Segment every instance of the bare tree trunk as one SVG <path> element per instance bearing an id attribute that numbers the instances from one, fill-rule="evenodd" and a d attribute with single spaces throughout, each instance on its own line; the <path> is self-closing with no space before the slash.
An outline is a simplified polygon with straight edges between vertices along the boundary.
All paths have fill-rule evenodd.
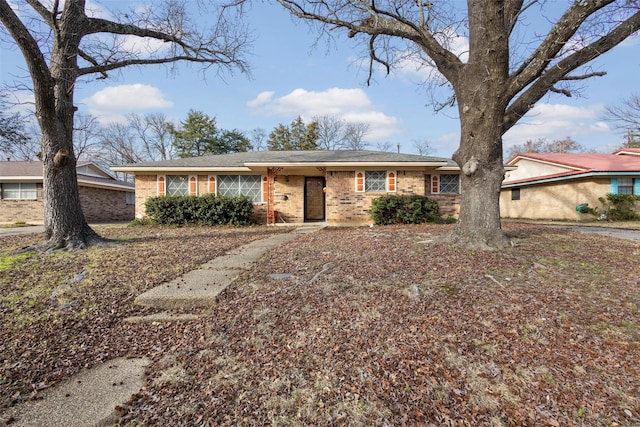
<path id="1" fill-rule="evenodd" d="M 459 219 L 449 238 L 455 245 L 472 249 L 493 249 L 505 247 L 507 240 L 501 228 L 499 201 L 499 195 L 504 173 L 502 161 L 501 139 L 496 122 L 487 120 L 482 126 L 463 125 L 460 147 L 453 157 L 461 168 L 460 181 L 461 198 Z"/>
<path id="2" fill-rule="evenodd" d="M 460 167 L 461 198 L 459 220 L 450 237 L 457 246 L 480 249 L 503 248 L 507 241 L 501 229 L 499 195 L 504 173 L 502 146 L 503 122 L 508 101 L 505 95 L 505 82 L 508 78 L 508 63 L 509 59 L 508 34 L 504 25 L 504 7 L 498 2 L 469 2 L 470 53 L 468 62 L 458 75 L 454 84 L 461 123 L 461 137 L 459 149 L 452 156 Z"/>
<path id="3" fill-rule="evenodd" d="M 50 68 L 51 78 L 34 79 L 34 90 L 36 98 L 36 113 L 43 134 L 42 143 L 43 173 L 44 181 L 43 188 L 44 208 L 45 242 L 35 246 L 36 249 L 48 251 L 60 249 L 74 250 L 105 241 L 88 226 L 81 208 L 76 172 L 76 161 L 73 145 L 73 126 L 75 110 L 73 103 L 73 86 L 77 77 L 77 57 L 80 38 L 79 33 L 84 6 L 82 2 L 69 2 L 68 7 L 82 8 L 74 13 L 67 13 L 60 26 L 60 31 L 54 43 Z"/>

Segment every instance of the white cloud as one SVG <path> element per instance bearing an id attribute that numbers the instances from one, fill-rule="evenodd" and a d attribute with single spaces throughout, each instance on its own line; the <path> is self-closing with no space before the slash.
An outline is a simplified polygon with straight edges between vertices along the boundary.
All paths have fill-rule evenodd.
<path id="1" fill-rule="evenodd" d="M 313 117 L 322 115 L 339 116 L 349 122 L 369 122 L 370 128 L 367 139 L 377 140 L 390 137 L 401 132 L 398 119 L 377 110 L 365 92 L 359 89 L 332 88 L 319 92 L 299 88 L 279 98 L 274 98 L 275 92 L 271 91 L 262 92 L 253 99 L 247 102 L 247 106 L 256 114 L 271 116 L 282 116 L 290 120 L 300 115 L 305 122 L 311 121 Z"/>
<path id="2" fill-rule="evenodd" d="M 419 51 L 404 51 L 399 54 L 399 60 L 394 69 L 398 75 L 412 77 L 417 77 L 422 81 L 439 81 L 445 79 L 434 66 L 431 59 L 425 56 L 423 52 Z M 463 62 L 467 63 L 469 52 L 469 41 L 468 37 L 458 34 L 453 28 L 446 28 L 436 34 L 436 37 L 443 47 L 453 53 Z"/>
<path id="3" fill-rule="evenodd" d="M 116 43 L 121 51 L 123 50 L 130 54 L 140 57 L 145 58 L 159 52 L 164 49 L 169 49 L 169 43 L 165 43 L 164 41 L 147 37 L 141 37 L 129 35 L 130 36 L 118 36 Z"/>
<path id="4" fill-rule="evenodd" d="M 542 103 L 537 105 L 503 136 L 505 148 L 540 138 L 551 140 L 563 139 L 568 136 L 584 145 L 592 145 L 589 141 L 600 136 L 604 138 L 611 132 L 609 126 L 597 118 L 604 107 L 600 105 L 594 105 L 587 107 L 578 107 L 562 104 L 550 104 Z M 593 146 L 588 148 L 597 148 Z"/>
<path id="5" fill-rule="evenodd" d="M 88 98 L 83 99 L 82 103 L 88 106 L 90 113 L 97 118 L 100 123 L 105 123 L 115 121 L 119 122 L 125 120 L 125 116 L 129 113 L 142 110 L 169 108 L 173 106 L 172 102 L 165 99 L 165 95 L 157 88 L 152 86 L 141 84 L 133 84 L 108 87 L 97 92 Z"/>
<path id="6" fill-rule="evenodd" d="M 272 100 L 273 96 L 276 93 L 273 91 L 265 91 L 260 93 L 257 97 L 252 100 L 248 101 L 247 104 L 250 108 L 258 108 L 263 105 L 267 104 Z"/>

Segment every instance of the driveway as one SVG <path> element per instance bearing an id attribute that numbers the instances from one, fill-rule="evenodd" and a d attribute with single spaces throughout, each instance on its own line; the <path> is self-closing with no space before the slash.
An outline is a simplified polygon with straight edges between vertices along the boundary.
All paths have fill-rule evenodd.
<path id="1" fill-rule="evenodd" d="M 597 234 L 615 238 L 631 240 L 636 241 L 640 241 L 640 230 L 630 229 L 625 229 L 602 227 L 578 226 L 550 226 L 550 227 L 579 232 L 586 233 Z"/>
<path id="2" fill-rule="evenodd" d="M 5 236 L 22 234 L 35 233 L 44 233 L 44 225 L 33 225 L 35 226 L 15 227 L 10 227 L 5 228 L 0 226 L 0 237 Z"/>

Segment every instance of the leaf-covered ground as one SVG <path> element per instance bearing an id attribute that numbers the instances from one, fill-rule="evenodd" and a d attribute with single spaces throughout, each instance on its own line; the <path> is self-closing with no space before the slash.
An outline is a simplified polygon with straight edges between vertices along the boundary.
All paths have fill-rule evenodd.
<path id="1" fill-rule="evenodd" d="M 204 311 L 200 321 L 132 325 L 121 321 L 124 317 L 145 312 L 131 303 L 137 294 L 237 245 L 281 229 L 265 228 L 235 229 L 109 229 L 100 231 L 127 242 L 118 248 L 93 249 L 79 253 L 26 257 L 1 271 L 0 410 L 32 396 L 83 368 L 120 355 L 152 357 L 146 386 L 121 409 L 123 426 L 264 425 L 463 425 L 640 426 L 640 243 L 529 225 L 504 224 L 516 246 L 500 252 L 476 252 L 453 249 L 441 240 L 449 226 L 421 226 L 327 229 L 304 236 L 273 251 L 223 293 L 217 305 Z M 28 244 L 26 237 L 0 239 L 0 250 Z M 292 275 L 278 280 L 268 276 L 273 272 Z M 84 271 L 86 275 L 76 283 L 68 282 Z"/>

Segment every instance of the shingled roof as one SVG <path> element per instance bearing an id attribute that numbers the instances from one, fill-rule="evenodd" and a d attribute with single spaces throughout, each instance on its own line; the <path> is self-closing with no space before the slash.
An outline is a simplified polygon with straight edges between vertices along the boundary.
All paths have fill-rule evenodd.
<path id="1" fill-rule="evenodd" d="M 78 174 L 77 175 L 78 183 L 86 186 L 108 188 L 129 191 L 133 191 L 135 187 L 133 183 L 128 182 L 115 179 L 112 175 L 94 163 L 89 161 L 81 161 L 77 163 Z M 40 161 L 0 161 L 0 182 L 43 182 L 43 163 Z M 81 168 L 88 166 L 97 173 L 95 174 L 86 174 L 81 172 Z"/>
<path id="2" fill-rule="evenodd" d="M 261 151 L 236 153 L 195 157 L 153 162 L 143 162 L 112 167 L 112 170 L 125 172 L 132 171 L 178 169 L 188 170 L 209 169 L 244 169 L 249 170 L 254 167 L 309 166 L 326 166 L 375 165 L 379 166 L 386 165 L 428 166 L 433 167 L 453 167 L 457 166 L 451 159 L 429 156 L 372 151 L 320 150 L 311 150 L 309 151 Z"/>
<path id="3" fill-rule="evenodd" d="M 504 180 L 503 186 L 510 186 L 537 183 L 543 181 L 554 181 L 579 178 L 587 176 L 604 175 L 627 175 L 640 176 L 640 155 L 629 155 L 617 152 L 613 154 L 593 153 L 522 153 L 515 156 L 506 164 L 515 166 L 520 161 L 524 159 L 561 167 L 567 170 L 551 174 L 534 176 L 515 180 Z"/>

